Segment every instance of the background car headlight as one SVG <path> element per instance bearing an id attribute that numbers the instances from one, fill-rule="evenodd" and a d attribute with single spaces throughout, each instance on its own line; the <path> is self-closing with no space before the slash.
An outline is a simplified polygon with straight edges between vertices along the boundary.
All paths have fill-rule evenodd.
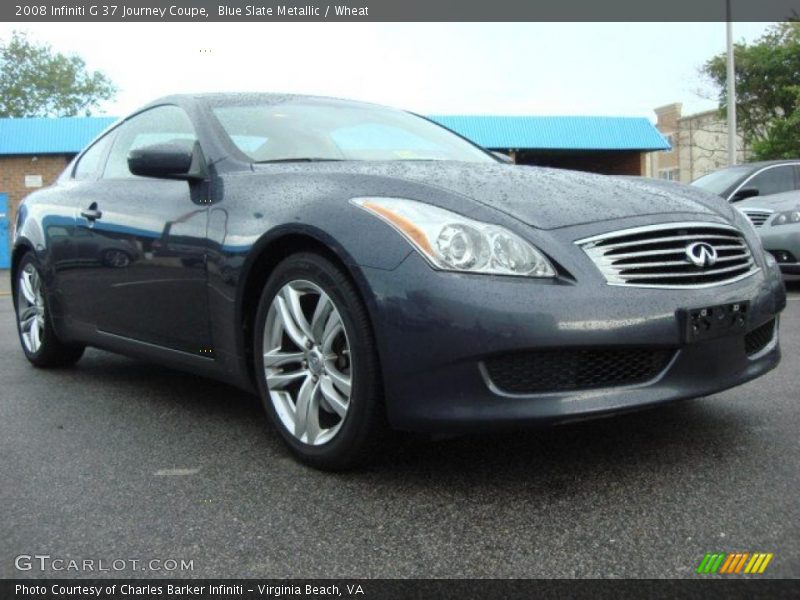
<path id="1" fill-rule="evenodd" d="M 517 235 L 503 227 L 473 220 L 447 210 L 417 201 L 395 198 L 354 198 L 350 202 L 385 221 L 399 232 L 436 268 L 443 270 L 489 274 L 552 278 L 556 276 L 555 269 L 540 251 Z"/>
<path id="2" fill-rule="evenodd" d="M 789 224 L 795 224 L 800 223 L 800 205 L 793 210 L 781 212 L 774 216 L 770 225 L 775 226 Z"/>

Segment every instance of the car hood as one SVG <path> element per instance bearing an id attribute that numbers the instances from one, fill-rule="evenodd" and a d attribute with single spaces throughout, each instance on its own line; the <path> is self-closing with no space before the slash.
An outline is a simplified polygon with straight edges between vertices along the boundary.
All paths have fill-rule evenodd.
<path id="1" fill-rule="evenodd" d="M 696 213 L 701 215 L 721 217 L 728 220 L 733 218 L 732 208 L 718 196 L 685 185 L 641 178 L 613 177 L 559 169 L 501 164 L 483 164 L 435 161 L 341 162 L 282 164 L 280 170 L 361 176 L 405 181 L 464 197 L 501 211 L 529 225 L 545 230 L 624 217 L 678 213 Z M 272 169 L 278 165 L 256 165 Z"/>
<path id="2" fill-rule="evenodd" d="M 760 210 L 766 209 L 778 212 L 796 209 L 800 204 L 800 192 L 790 192 L 754 198 L 750 198 L 735 205 L 741 210 L 745 210 L 749 209 Z"/>

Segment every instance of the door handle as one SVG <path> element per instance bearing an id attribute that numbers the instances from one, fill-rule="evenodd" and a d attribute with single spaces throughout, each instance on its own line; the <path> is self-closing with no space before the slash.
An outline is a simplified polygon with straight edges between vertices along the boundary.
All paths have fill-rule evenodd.
<path id="1" fill-rule="evenodd" d="M 89 208 L 80 212 L 80 215 L 90 221 L 94 221 L 102 217 L 102 212 L 96 208 Z"/>

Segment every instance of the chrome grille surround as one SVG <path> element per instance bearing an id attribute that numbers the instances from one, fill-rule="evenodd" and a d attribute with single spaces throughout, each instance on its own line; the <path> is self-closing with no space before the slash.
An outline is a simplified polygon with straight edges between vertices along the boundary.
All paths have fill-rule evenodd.
<path id="1" fill-rule="evenodd" d="M 608 284 L 633 287 L 679 289 L 712 287 L 726 284 L 746 278 L 760 270 L 742 233 L 734 227 L 712 222 L 676 222 L 623 229 L 578 240 L 574 243 L 582 248 L 604 276 Z M 712 266 L 696 267 L 688 260 L 687 247 L 696 242 L 703 242 L 713 247 L 717 255 L 716 261 Z"/>
<path id="2" fill-rule="evenodd" d="M 761 228 L 764 224 L 774 212 L 773 210 L 765 209 L 742 209 L 741 211 L 751 222 L 756 228 Z"/>

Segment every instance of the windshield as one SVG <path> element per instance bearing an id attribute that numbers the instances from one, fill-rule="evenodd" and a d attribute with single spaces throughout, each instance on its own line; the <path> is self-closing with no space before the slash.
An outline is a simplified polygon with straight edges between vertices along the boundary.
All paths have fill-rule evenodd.
<path id="1" fill-rule="evenodd" d="M 713 193 L 721 195 L 732 186 L 735 184 L 749 172 L 752 168 L 743 166 L 744 167 L 738 167 L 723 169 L 710 173 L 697 179 L 690 184 Z"/>
<path id="2" fill-rule="evenodd" d="M 449 131 L 422 118 L 402 111 L 371 105 L 312 99 L 302 99 L 272 104 L 268 103 L 243 105 L 235 104 L 212 107 L 213 113 L 234 145 L 253 162 L 320 160 L 391 161 L 426 160 L 441 160 L 471 162 L 498 162 L 487 153 Z"/>

